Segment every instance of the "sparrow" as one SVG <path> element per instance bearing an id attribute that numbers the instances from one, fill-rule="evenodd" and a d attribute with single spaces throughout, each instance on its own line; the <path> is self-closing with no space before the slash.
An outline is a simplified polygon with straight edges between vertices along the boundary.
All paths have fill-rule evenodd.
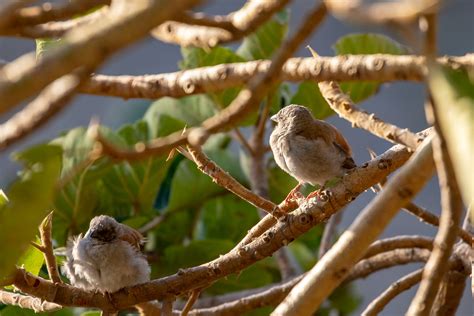
<path id="1" fill-rule="evenodd" d="M 348 171 L 357 167 L 352 157 L 352 151 L 347 141 L 335 127 L 324 121 L 315 119 L 306 107 L 298 105 L 288 105 L 270 118 L 277 124 L 271 134 L 270 139 L 270 146 L 278 166 L 298 181 L 298 185 L 292 190 L 285 200 L 296 198 L 300 198 L 299 189 L 305 182 L 314 186 L 318 185 L 323 189 L 327 181 L 342 176 Z M 312 192 L 306 199 L 315 196 L 319 192 Z"/>
<path id="2" fill-rule="evenodd" d="M 66 260 L 63 266 L 63 272 L 69 279 L 72 285 L 88 291 L 99 291 L 106 295 L 115 292 L 122 288 L 150 281 L 150 268 L 145 256 L 140 252 L 140 247 L 144 241 L 143 236 L 133 228 L 117 222 L 114 218 L 104 215 L 94 217 L 91 221 L 87 232 L 69 240 L 66 253 Z"/>

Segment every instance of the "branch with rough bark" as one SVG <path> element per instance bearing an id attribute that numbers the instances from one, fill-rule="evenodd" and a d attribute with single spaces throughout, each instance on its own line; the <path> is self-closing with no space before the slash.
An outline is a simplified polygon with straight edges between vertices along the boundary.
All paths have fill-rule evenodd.
<path id="1" fill-rule="evenodd" d="M 194 15 L 186 15 L 177 21 L 169 21 L 160 25 L 151 32 L 154 37 L 165 42 L 177 44 L 183 46 L 195 46 L 207 48 L 213 47 L 219 44 L 238 40 L 250 33 L 255 31 L 258 27 L 268 20 L 277 12 L 284 8 L 290 1 L 288 0 L 254 0 L 248 2 L 239 10 L 223 17 L 213 18 L 197 17 Z"/>
<path id="2" fill-rule="evenodd" d="M 109 14 L 93 25 L 85 25 L 77 28 L 64 37 L 65 44 L 60 46 L 53 50 L 37 63 L 34 53 L 25 55 L 8 64 L 2 68 L 0 87 L 0 98 L 2 102 L 0 106 L 0 114 L 5 112 L 23 100 L 34 95 L 54 80 L 70 72 L 79 67 L 94 67 L 100 64 L 113 53 L 146 35 L 149 30 L 174 15 L 198 3 L 198 0 L 191 0 L 172 2 L 155 0 L 148 2 L 131 2 L 127 4 L 128 10 L 110 10 Z"/>
<path id="3" fill-rule="evenodd" d="M 0 289 L 0 303 L 3 304 L 17 306 L 22 307 L 20 308 L 30 309 L 37 313 L 42 312 L 53 312 L 62 309 L 62 306 L 57 304 L 51 303 L 39 298 L 23 295 L 16 293 L 8 292 Z"/>
<path id="4" fill-rule="evenodd" d="M 264 74 L 270 67 L 272 61 L 264 60 L 259 60 L 240 63 L 231 63 L 185 70 L 165 74 L 134 76 L 120 75 L 122 76 L 94 75 L 81 89 L 81 93 L 118 97 L 127 99 L 134 98 L 154 99 L 166 96 L 173 97 L 181 97 L 194 94 L 216 92 L 233 87 L 242 86 L 252 78 Z M 423 80 L 427 72 L 426 62 L 424 57 L 412 55 L 391 55 L 375 54 L 373 55 L 349 55 L 329 57 L 321 56 L 314 58 L 291 58 L 283 65 L 280 80 L 285 81 L 297 82 L 306 80 L 323 81 L 346 81 L 361 80 L 387 82 L 400 80 L 419 81 Z M 441 65 L 456 68 L 474 69 L 474 54 L 468 54 L 464 56 L 457 56 L 441 57 L 437 60 Z"/>
<path id="5" fill-rule="evenodd" d="M 427 13 L 437 11 L 441 1 L 437 0 L 416 1 L 404 0 L 390 2 L 378 1 L 371 3 L 370 1 L 350 0 L 341 1 L 337 0 L 323 0 L 327 6 L 329 11 L 337 17 L 347 21 L 366 24 L 366 23 L 383 24 L 395 24 L 397 23 L 405 25 L 415 21 L 420 16 Z"/>
<path id="6" fill-rule="evenodd" d="M 87 76 L 87 72 L 80 72 L 83 74 L 75 75 L 66 75 L 56 80 L 45 88 L 38 96 L 23 109 L 11 117 L 7 122 L 0 124 L 0 151 L 29 135 L 47 122 L 52 117 L 63 109 L 73 98 L 78 89 Z"/>

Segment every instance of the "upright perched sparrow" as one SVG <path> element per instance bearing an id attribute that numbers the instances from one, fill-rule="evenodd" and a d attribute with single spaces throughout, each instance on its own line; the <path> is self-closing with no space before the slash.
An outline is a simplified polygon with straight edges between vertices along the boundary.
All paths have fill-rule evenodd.
<path id="1" fill-rule="evenodd" d="M 270 118 L 277 123 L 270 137 L 270 144 L 275 160 L 279 167 L 300 182 L 290 193 L 287 199 L 294 197 L 302 184 L 307 183 L 323 186 L 330 179 L 344 175 L 349 170 L 356 167 L 355 163 L 351 156 L 351 149 L 346 140 L 336 128 L 328 123 L 315 119 L 307 108 L 299 105 L 288 105 Z"/>
<path id="2" fill-rule="evenodd" d="M 84 237 L 80 235 L 69 242 L 67 252 L 67 260 L 64 265 L 64 270 L 72 285 L 89 291 L 98 290 L 104 293 L 113 293 L 122 288 L 146 282 L 150 280 L 150 268 L 145 257 L 140 251 L 140 246 L 143 241 L 143 236 L 137 231 L 132 228 L 118 222 L 110 216 L 103 215 L 92 218 L 89 228 Z"/>

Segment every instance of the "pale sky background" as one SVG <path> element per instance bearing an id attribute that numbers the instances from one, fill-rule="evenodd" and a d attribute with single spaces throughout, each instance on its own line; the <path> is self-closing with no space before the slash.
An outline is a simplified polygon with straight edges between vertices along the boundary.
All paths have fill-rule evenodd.
<path id="1" fill-rule="evenodd" d="M 115 98 L 101 97 L 81 95 L 68 107 L 45 126 L 29 137 L 11 147 L 5 152 L 0 152 L 0 188 L 5 188 L 15 177 L 18 167 L 9 157 L 11 153 L 36 143 L 54 138 L 62 131 L 75 127 L 87 125 L 92 116 L 97 116 L 103 124 L 116 127 L 126 120 L 138 119 L 148 103 L 140 100 L 125 101 Z M 411 82 L 384 84 L 378 95 L 362 103 L 361 107 L 396 125 L 418 131 L 427 127 L 423 111 L 424 93 L 424 85 Z M 178 71 L 177 63 L 181 56 L 178 46 L 162 43 L 148 36 L 146 39 L 124 50 L 109 60 L 97 73 L 116 75 L 123 74 L 138 75 Z M 453 0 L 448 1 L 439 18 L 439 54 L 460 55 L 474 51 L 474 0 Z M 401 41 L 395 34 L 379 28 L 348 25 L 330 16 L 297 53 L 298 56 L 309 57 L 308 51 L 303 47 L 309 44 L 322 55 L 334 55 L 331 47 L 338 38 L 349 33 L 366 32 L 381 32 Z M 392 146 L 388 143 L 359 129 L 352 129 L 348 122 L 335 116 L 328 120 L 340 129 L 353 148 L 355 161 L 359 164 L 369 159 L 366 148 L 369 147 L 380 153 Z M 355 315 L 359 314 L 373 298 L 383 291 L 393 282 L 404 275 L 418 269 L 421 265 L 413 264 L 382 271 L 356 283 L 358 291 L 365 298 Z M 431 236 L 435 235 L 435 229 L 418 221 L 412 216 L 401 212 L 384 233 L 383 237 L 414 234 Z M 0 59 L 10 61 L 35 48 L 34 41 L 8 38 L 0 38 Z M 437 179 L 433 179 L 415 199 L 416 203 L 438 214 L 440 209 Z M 412 289 L 391 302 L 380 315 L 401 315 L 405 313 L 416 289 Z M 362 195 L 347 208 L 340 229 L 349 226 L 355 217 L 373 197 L 372 191 Z M 239 8 L 243 2 L 239 0 L 216 0 L 208 2 L 203 11 L 213 14 L 225 14 Z M 314 7 L 314 0 L 297 0 L 292 2 L 290 20 L 290 32 L 295 28 L 310 7 Z M 468 316 L 472 314 L 470 287 L 468 284 L 457 315 Z M 0 116 L 0 122 L 4 122 L 13 112 Z"/>

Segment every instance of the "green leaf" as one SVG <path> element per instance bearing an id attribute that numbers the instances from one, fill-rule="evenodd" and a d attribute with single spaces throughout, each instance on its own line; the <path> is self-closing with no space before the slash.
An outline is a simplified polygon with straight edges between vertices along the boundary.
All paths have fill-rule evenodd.
<path id="1" fill-rule="evenodd" d="M 276 281 L 271 271 L 270 272 L 263 264 L 257 263 L 245 269 L 238 274 L 229 275 L 225 279 L 221 279 L 210 287 L 206 292 L 214 295 L 218 295 L 231 292 L 242 291 L 240 290 L 255 288 L 264 286 Z"/>
<path id="2" fill-rule="evenodd" d="M 276 165 L 274 165 L 269 168 L 268 173 L 269 188 L 270 198 L 273 201 L 283 201 L 290 191 L 297 185 L 297 181 L 286 173 Z"/>
<path id="3" fill-rule="evenodd" d="M 352 54 L 389 54 L 398 55 L 407 53 L 408 51 L 405 47 L 393 40 L 383 35 L 370 33 L 366 34 L 352 34 L 341 37 L 334 45 L 333 48 L 337 55 Z M 376 82 L 369 82 L 355 81 L 341 83 L 341 87 L 344 92 L 348 93 L 354 102 L 361 102 L 374 94 L 379 90 L 380 83 Z"/>
<path id="4" fill-rule="evenodd" d="M 174 176 L 171 186 L 171 193 L 168 206 L 166 211 L 175 211 L 180 209 L 200 207 L 207 199 L 227 192 L 227 190 L 216 184 L 212 180 L 209 176 L 203 173 L 196 167 L 195 163 L 188 160 L 183 160 L 179 165 Z M 220 148 L 211 148 L 204 146 L 204 152 L 215 162 L 239 181 L 244 180 L 244 176 L 239 164 L 238 158 L 228 150 Z"/>
<path id="5" fill-rule="evenodd" d="M 338 310 L 338 314 L 343 315 L 348 315 L 355 311 L 362 301 L 362 297 L 356 292 L 352 284 L 347 284 L 337 288 L 331 295 L 328 300 L 329 300 L 332 308 Z"/>
<path id="6" fill-rule="evenodd" d="M 457 70 L 446 68 L 440 68 L 432 66 L 429 72 L 429 86 L 435 102 L 440 126 L 446 139 L 448 151 L 453 162 L 453 165 L 457 180 L 459 184 L 465 205 L 472 205 L 474 201 L 474 184 L 472 180 L 474 169 L 472 162 L 474 154 L 474 74 L 466 72 L 463 68 Z"/>
<path id="7" fill-rule="evenodd" d="M 154 214 L 153 205 L 156 196 L 169 166 L 171 162 L 166 162 L 166 156 L 153 156 L 141 161 L 135 162 L 123 162 L 119 164 L 115 164 L 110 168 L 109 172 L 102 177 L 105 192 L 113 198 L 107 202 L 107 208 L 117 208 L 129 209 L 128 214 L 120 214 L 124 216 L 135 214 Z M 128 148 L 139 142 L 146 142 L 154 138 L 146 121 L 139 121 L 134 124 L 125 125 L 117 132 Z M 182 125 L 176 124 L 176 121 L 165 116 L 161 116 L 156 127 L 158 133 L 158 137 L 179 129 Z"/>
<path id="8" fill-rule="evenodd" d="M 36 39 L 36 58 L 38 59 L 42 58 L 46 54 L 52 49 L 61 45 L 62 44 L 62 40 L 60 39 L 56 39 L 45 38 L 41 39 Z"/>
<path id="9" fill-rule="evenodd" d="M 287 11 L 283 10 L 275 15 L 274 17 L 249 35 L 245 37 L 241 45 L 237 50 L 237 54 L 248 60 L 269 59 L 273 54 L 281 45 L 287 33 L 288 27 L 289 15 Z"/>
<path id="10" fill-rule="evenodd" d="M 310 81 L 305 81 L 299 84 L 296 92 L 291 99 L 290 103 L 295 104 L 304 105 L 310 109 L 315 118 L 323 120 L 334 113 L 327 103 L 321 94 L 318 86 L 316 82 Z"/>
<path id="11" fill-rule="evenodd" d="M 34 239 L 38 226 L 49 211 L 53 203 L 56 182 L 59 176 L 61 163 L 61 147 L 53 145 L 39 145 L 31 148 L 20 153 L 16 154 L 15 158 L 23 163 L 25 167 L 18 180 L 14 182 L 8 191 L 9 203 L 4 205 L 0 209 L 0 223 L 2 223 L 2 228 L 0 232 L 0 243 L 2 246 L 2 254 L 0 257 L 0 278 L 11 272 L 18 259 L 26 250 L 30 241 Z"/>
<path id="12" fill-rule="evenodd" d="M 6 195 L 3 190 L 0 189 L 0 208 L 4 206 L 8 203 L 8 199 Z"/>
<path id="13" fill-rule="evenodd" d="M 302 242 L 297 240 L 297 241 L 292 242 L 289 246 L 289 248 L 299 264 L 302 268 L 306 271 L 312 268 L 316 262 L 317 260 L 316 256 L 316 252 L 314 249 L 310 248 Z"/>
<path id="14" fill-rule="evenodd" d="M 85 128 L 76 128 L 71 130 L 62 136 L 52 141 L 51 143 L 61 146 L 63 150 L 62 177 L 68 177 L 76 170 L 80 171 L 58 192 L 55 201 L 55 214 L 53 217 L 53 238 L 57 240 L 59 244 L 64 244 L 69 233 L 77 234 L 87 228 L 90 218 L 94 215 L 99 203 L 99 182 L 110 166 L 104 158 L 91 165 L 86 165 L 85 163 L 93 145 L 92 139 L 88 136 Z M 109 139 L 112 133 L 109 129 L 101 128 L 101 133 Z M 116 138 L 113 142 L 120 142 Z"/>
<path id="15" fill-rule="evenodd" d="M 209 261 L 216 258 L 220 255 L 227 253 L 233 247 L 233 243 L 228 240 L 195 240 L 197 241 L 192 241 L 186 246 L 177 245 L 168 247 L 165 251 L 165 263 L 167 270 L 171 272 L 176 271 L 178 267 L 183 268 L 195 266 Z"/>
<path id="16" fill-rule="evenodd" d="M 237 242 L 241 240 L 249 229 L 258 222 L 259 216 L 256 208 L 247 202 L 234 195 L 228 195 L 208 200 L 201 209 L 196 235 L 195 239 L 228 239 Z"/>
<path id="17" fill-rule="evenodd" d="M 241 62 L 247 61 L 242 57 L 238 55 L 230 49 L 221 46 L 217 46 L 209 50 L 196 47 L 182 47 L 181 52 L 184 59 L 179 63 L 180 69 L 191 69 L 201 67 L 210 66 L 222 64 Z"/>
<path id="18" fill-rule="evenodd" d="M 175 125 L 179 125 L 182 129 L 184 125 L 191 126 L 195 126 L 200 124 L 201 122 L 217 113 L 215 104 L 205 95 L 195 95 L 187 97 L 179 99 L 175 99 L 167 97 L 162 98 L 152 104 L 144 116 L 144 120 L 151 126 L 152 134 L 156 136 L 158 134 L 157 127 L 163 124 L 161 121 L 161 117 L 165 115 L 175 120 Z"/>
<path id="19" fill-rule="evenodd" d="M 101 312 L 97 311 L 85 311 L 87 312 L 83 312 L 80 316 L 98 316 L 102 315 Z"/>
<path id="20" fill-rule="evenodd" d="M 43 253 L 36 248 L 30 245 L 20 258 L 17 263 L 18 266 L 23 267 L 27 271 L 34 275 L 38 275 L 41 268 L 44 262 L 44 257 Z M 36 243 L 41 244 L 41 240 L 37 236 Z"/>

